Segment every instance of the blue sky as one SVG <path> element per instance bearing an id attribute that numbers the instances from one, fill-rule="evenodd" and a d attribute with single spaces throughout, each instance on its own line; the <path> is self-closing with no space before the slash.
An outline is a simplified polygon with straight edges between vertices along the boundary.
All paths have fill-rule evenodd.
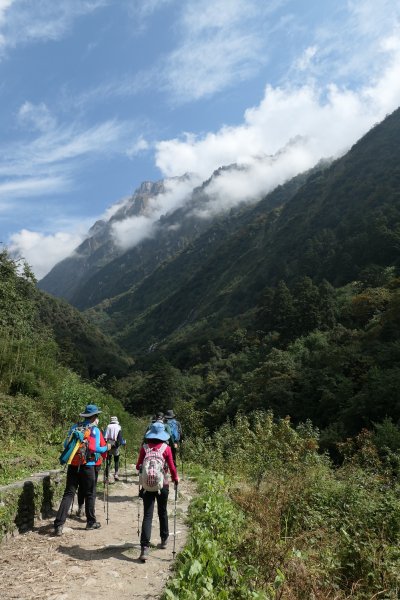
<path id="1" fill-rule="evenodd" d="M 29 261 L 39 278 L 78 245 L 94 220 L 111 214 L 116 204 L 131 194 L 144 181 L 191 173 L 193 177 L 183 190 L 172 187 L 146 223 L 140 221 L 123 225 L 124 243 L 139 230 L 149 231 L 155 218 L 183 201 L 191 187 L 208 178 L 215 168 L 235 161 L 249 166 L 251 178 L 221 181 L 215 192 L 215 212 L 226 209 L 237 202 L 263 195 L 279 182 L 316 163 L 321 157 L 340 156 L 369 128 L 400 105 L 400 1 L 391 0 L 217 0 L 0 0 L 0 240 Z M 259 157 L 277 156 L 267 168 Z"/>

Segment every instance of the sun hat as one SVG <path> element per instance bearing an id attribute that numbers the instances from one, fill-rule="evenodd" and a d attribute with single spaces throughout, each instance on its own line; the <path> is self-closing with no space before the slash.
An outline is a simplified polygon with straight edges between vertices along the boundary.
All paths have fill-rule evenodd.
<path id="1" fill-rule="evenodd" d="M 168 440 L 170 436 L 165 430 L 164 424 L 160 422 L 156 422 L 151 425 L 151 426 L 147 433 L 146 432 L 145 438 L 146 440 L 155 439 L 163 441 L 167 441 Z"/>
<path id="2" fill-rule="evenodd" d="M 164 418 L 167 419 L 171 419 L 175 418 L 176 414 L 175 416 L 173 409 L 169 410 L 165 413 Z"/>
<path id="3" fill-rule="evenodd" d="M 93 404 L 87 404 L 85 408 L 84 412 L 80 413 L 79 416 L 84 417 L 91 417 L 101 413 L 102 412 L 98 407 L 97 405 Z"/>
<path id="4" fill-rule="evenodd" d="M 111 416 L 110 421 L 111 424 L 119 424 L 119 422 L 117 416 Z"/>

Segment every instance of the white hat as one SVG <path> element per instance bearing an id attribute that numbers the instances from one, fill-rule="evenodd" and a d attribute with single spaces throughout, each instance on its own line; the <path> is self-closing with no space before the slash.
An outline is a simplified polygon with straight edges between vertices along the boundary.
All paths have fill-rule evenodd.
<path id="1" fill-rule="evenodd" d="M 118 424 L 119 422 L 117 417 L 115 416 L 111 416 L 110 423 L 113 424 L 113 423 Z"/>

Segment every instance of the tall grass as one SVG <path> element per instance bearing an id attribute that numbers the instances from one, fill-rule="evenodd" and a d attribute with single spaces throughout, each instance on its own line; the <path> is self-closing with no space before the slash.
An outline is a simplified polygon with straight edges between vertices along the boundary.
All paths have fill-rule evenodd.
<path id="1" fill-rule="evenodd" d="M 227 423 L 211 438 L 188 444 L 187 453 L 201 461 L 206 468 L 224 473 L 229 485 L 230 497 L 245 516 L 243 535 L 238 538 L 234 551 L 235 559 L 254 567 L 254 584 L 270 598 L 293 600 L 357 599 L 364 600 L 375 598 L 394 600 L 400 597 L 400 489 L 370 445 L 368 437 L 355 454 L 350 453 L 341 468 L 334 468 L 327 457 L 318 453 L 318 433 L 309 423 L 297 428 L 292 427 L 288 419 L 274 421 L 272 414 L 257 413 L 249 417 L 239 416 L 233 424 Z"/>

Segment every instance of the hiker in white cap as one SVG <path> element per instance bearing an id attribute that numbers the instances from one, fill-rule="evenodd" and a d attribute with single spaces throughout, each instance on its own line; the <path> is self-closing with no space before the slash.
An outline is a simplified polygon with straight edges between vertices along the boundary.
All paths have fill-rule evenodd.
<path id="1" fill-rule="evenodd" d="M 111 416 L 110 422 L 107 426 L 104 436 L 105 440 L 111 444 L 111 447 L 107 456 L 106 471 L 105 476 L 108 481 L 112 458 L 114 456 L 114 477 L 115 481 L 119 481 L 119 468 L 120 450 L 120 446 L 125 445 L 125 440 L 123 439 L 121 426 L 119 423 L 117 416 Z"/>

